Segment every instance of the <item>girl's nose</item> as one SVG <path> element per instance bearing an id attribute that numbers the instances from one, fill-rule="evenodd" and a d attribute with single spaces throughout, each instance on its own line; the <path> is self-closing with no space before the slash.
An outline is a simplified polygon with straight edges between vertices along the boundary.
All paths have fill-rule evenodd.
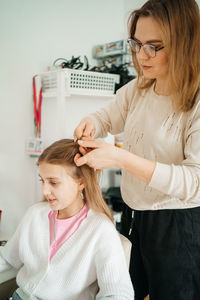
<path id="1" fill-rule="evenodd" d="M 44 183 L 42 187 L 42 192 L 44 196 L 48 196 L 52 193 L 51 192 L 48 185 Z"/>

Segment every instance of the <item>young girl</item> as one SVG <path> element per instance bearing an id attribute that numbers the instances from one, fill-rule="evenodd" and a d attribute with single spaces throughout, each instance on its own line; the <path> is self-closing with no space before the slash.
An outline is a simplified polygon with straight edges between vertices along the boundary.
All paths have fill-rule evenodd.
<path id="1" fill-rule="evenodd" d="M 81 146 L 80 150 L 84 156 L 75 158 L 77 165 L 87 164 L 96 169 L 112 167 L 116 166 L 122 168 L 122 196 L 127 205 L 122 216 L 122 232 L 129 237 L 133 244 L 131 256 L 130 271 L 134 287 L 136 300 L 143 300 L 148 293 L 151 300 L 200 300 L 200 14 L 198 4 L 193 0 L 149 0 L 139 9 L 131 13 L 129 21 L 129 42 L 134 65 L 139 76 L 117 91 L 116 97 L 104 108 L 82 120 L 74 132 L 75 138 L 84 137 L 88 139 L 92 137 L 95 131 L 95 137 L 104 137 L 109 131 L 113 134 L 124 132 L 123 150 L 106 143 L 81 139 L 79 142 Z M 95 149 L 88 153 L 85 148 Z"/>
<path id="2" fill-rule="evenodd" d="M 109 210 L 103 199 L 95 171 L 86 165 L 81 167 L 76 167 L 74 159 L 79 147 L 72 140 L 64 139 L 54 143 L 45 150 L 38 159 L 39 173 L 42 183 L 42 190 L 45 200 L 36 204 L 28 210 L 14 235 L 5 246 L 0 248 L 0 272 L 12 266 L 18 269 L 17 279 L 18 289 L 13 295 L 13 299 L 67 300 L 114 299 L 132 300 L 134 296 L 133 289 L 126 265 L 125 257 L 119 236 L 112 222 L 112 218 Z"/>

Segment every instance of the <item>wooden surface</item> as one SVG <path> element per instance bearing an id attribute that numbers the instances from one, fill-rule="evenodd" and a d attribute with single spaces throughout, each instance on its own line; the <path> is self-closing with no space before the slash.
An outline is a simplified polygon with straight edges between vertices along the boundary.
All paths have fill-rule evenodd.
<path id="1" fill-rule="evenodd" d="M 2 300 L 6 300 L 10 297 L 11 297 L 15 290 L 18 288 L 16 282 L 15 278 L 10 280 L 9 280 L 0 284 L 0 299 Z"/>

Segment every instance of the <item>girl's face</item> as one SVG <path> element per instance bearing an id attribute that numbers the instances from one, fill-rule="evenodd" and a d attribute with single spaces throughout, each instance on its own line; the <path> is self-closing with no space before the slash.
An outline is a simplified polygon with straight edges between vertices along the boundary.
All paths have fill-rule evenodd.
<path id="1" fill-rule="evenodd" d="M 156 56 L 152 58 L 147 56 L 142 46 L 139 52 L 140 53 L 136 53 L 136 57 L 141 69 L 142 69 L 144 77 L 148 79 L 156 79 L 158 83 L 163 82 L 167 79 L 168 71 L 168 61 L 166 52 L 164 48 L 156 53 Z M 139 17 L 137 23 L 134 37 L 137 42 L 144 44 L 150 44 L 155 46 L 159 48 L 163 46 L 162 35 L 159 24 L 151 17 Z"/>
<path id="2" fill-rule="evenodd" d="M 69 167 L 65 166 L 56 165 L 43 162 L 39 166 L 39 176 L 41 177 L 42 185 L 42 190 L 43 194 L 49 203 L 50 207 L 54 210 L 58 210 L 58 218 L 62 218 L 62 219 L 70 217 L 74 215 L 81 210 L 84 204 L 84 201 L 81 196 L 81 192 L 84 188 L 84 184 L 80 180 L 76 180 L 69 175 L 70 165 Z"/>

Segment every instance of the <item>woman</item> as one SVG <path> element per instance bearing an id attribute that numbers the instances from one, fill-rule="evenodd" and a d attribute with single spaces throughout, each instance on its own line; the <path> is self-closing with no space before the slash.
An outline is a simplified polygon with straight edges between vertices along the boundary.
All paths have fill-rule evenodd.
<path id="1" fill-rule="evenodd" d="M 97 169 L 107 168 L 116 166 L 122 168 L 122 196 L 127 205 L 122 218 L 122 230 L 129 238 L 133 244 L 131 256 L 130 271 L 135 292 L 135 299 L 140 300 L 149 294 L 151 300 L 197 300 L 200 296 L 200 158 L 200 63 L 199 55 L 200 51 L 200 21 L 199 8 L 195 0 L 149 0 L 142 7 L 131 14 L 129 21 L 129 42 L 133 58 L 133 62 L 138 75 L 137 79 L 130 82 L 118 91 L 114 100 L 110 102 L 108 106 L 82 120 L 74 132 L 75 139 L 79 139 L 80 150 L 84 156 L 77 155 L 75 160 L 77 165 L 87 164 Z M 104 137 L 108 132 L 116 134 L 124 131 L 124 150 L 108 144 L 91 140 L 95 133 L 95 137 Z M 94 149 L 88 152 L 88 148 Z"/>

